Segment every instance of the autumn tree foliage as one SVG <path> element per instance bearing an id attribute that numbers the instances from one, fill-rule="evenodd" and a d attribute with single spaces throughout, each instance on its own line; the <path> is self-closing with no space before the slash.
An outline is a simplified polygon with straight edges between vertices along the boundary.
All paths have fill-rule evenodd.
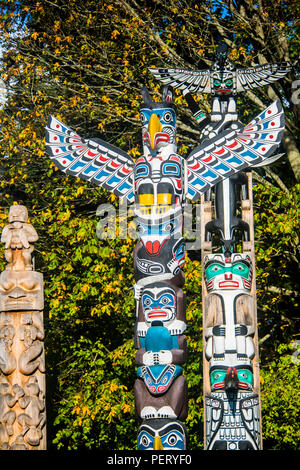
<path id="1" fill-rule="evenodd" d="M 45 153 L 44 132 L 49 114 L 53 114 L 85 137 L 100 137 L 126 150 L 135 158 L 141 151 L 139 111 L 142 85 L 147 85 L 154 97 L 160 98 L 161 87 L 148 72 L 148 67 L 166 66 L 199 69 L 207 67 L 219 42 L 224 40 L 231 50 L 230 57 L 243 67 L 271 62 L 289 61 L 295 65 L 293 71 L 284 79 L 272 85 L 238 96 L 238 109 L 241 122 L 246 123 L 277 97 L 281 98 L 286 114 L 286 130 L 280 151 L 285 154 L 274 166 L 253 170 L 257 276 L 263 423 L 265 449 L 299 449 L 300 422 L 298 402 L 300 381 L 297 354 L 299 335 L 299 257 L 300 98 L 297 63 L 299 48 L 299 2 L 295 0 L 226 1 L 94 0 L 19 0 L 0 0 L 0 15 L 2 54 L 1 74 L 6 86 L 6 101 L 0 112 L 0 152 L 1 228 L 6 224 L 9 205 L 16 203 L 25 204 L 40 238 L 36 246 L 36 269 L 43 272 L 45 281 L 48 440 L 50 447 L 69 449 L 91 448 L 110 449 L 135 449 L 138 423 L 134 418 L 133 386 L 135 379 L 133 333 L 135 317 L 132 256 L 135 240 L 118 232 L 115 239 L 99 240 L 96 233 L 98 219 L 96 212 L 99 204 L 112 203 L 119 212 L 118 200 L 104 190 L 58 172 Z M 201 310 L 201 265 L 197 253 L 189 251 L 185 270 L 186 280 L 189 358 L 184 372 L 189 384 L 189 415 L 187 421 L 191 449 L 201 449 L 203 445 Z M 199 132 L 181 92 L 176 90 L 179 150 L 184 155 L 198 143 Z M 195 97 L 205 112 L 210 112 L 210 96 Z"/>

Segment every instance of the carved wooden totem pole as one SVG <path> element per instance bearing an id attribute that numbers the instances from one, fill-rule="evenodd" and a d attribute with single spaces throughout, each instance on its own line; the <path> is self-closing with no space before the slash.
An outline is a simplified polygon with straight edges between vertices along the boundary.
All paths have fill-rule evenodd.
<path id="1" fill-rule="evenodd" d="M 232 172 L 229 178 L 218 183 L 201 197 L 202 204 L 201 231 L 203 274 L 203 330 L 204 356 L 203 360 L 205 423 L 205 449 L 210 450 L 246 450 L 262 448 L 259 392 L 259 375 L 255 283 L 255 265 L 253 227 L 252 183 L 251 173 L 244 168 L 242 173 Z M 241 158 L 252 161 L 252 166 L 261 166 L 272 162 L 282 155 L 277 155 L 262 161 L 259 155 L 270 156 L 275 150 L 274 143 L 280 144 L 284 122 L 284 117 L 280 101 L 275 102 L 244 128 L 238 121 L 235 96 L 239 92 L 268 84 L 284 76 L 291 68 L 289 64 L 269 64 L 248 69 L 238 69 L 227 58 L 227 47 L 223 44 L 217 48 L 216 60 L 210 69 L 201 71 L 191 71 L 179 69 L 149 69 L 163 83 L 182 89 L 191 110 L 200 126 L 200 143 L 212 149 L 216 136 L 227 135 L 228 142 L 217 152 L 213 151 L 207 161 L 212 161 L 216 153 L 220 157 L 231 155 L 225 165 L 242 164 Z M 209 120 L 201 111 L 192 96 L 191 92 L 211 93 L 212 97 L 211 115 Z"/>
<path id="2" fill-rule="evenodd" d="M 98 138 L 84 140 L 75 132 L 53 116 L 49 117 L 46 132 L 46 146 L 48 154 L 57 167 L 67 174 L 74 175 L 107 189 L 134 206 L 138 237 L 134 253 L 136 316 L 135 334 L 137 377 L 134 387 L 136 415 L 141 421 L 138 433 L 138 450 L 174 449 L 181 450 L 186 449 L 186 432 L 184 424 L 188 409 L 187 384 L 183 374 L 183 367 L 186 360 L 185 319 L 184 273 L 185 247 L 183 236 L 183 210 L 186 200 L 196 201 L 209 190 L 223 180 L 267 159 L 276 149 L 280 142 L 283 131 L 283 111 L 279 102 L 274 103 L 245 128 L 222 129 L 208 141 L 204 141 L 192 151 L 186 159 L 177 154 L 176 135 L 176 116 L 172 88 L 166 85 L 163 90 L 161 103 L 153 101 L 145 87 L 142 92 L 143 100 L 141 112 L 143 155 L 134 162 L 127 153 Z M 262 122 L 269 124 L 277 115 L 272 142 L 264 130 Z M 240 329 L 239 339 L 250 338 L 252 324 Z M 258 127 L 255 134 L 247 135 L 251 125 Z"/>
<path id="3" fill-rule="evenodd" d="M 9 211 L 9 224 L 5 226 L 2 232 L 1 242 L 5 243 L 5 257 L 8 263 L 5 270 L 0 274 L 0 450 L 46 450 L 45 374 L 43 314 L 43 277 L 41 273 L 35 271 L 32 260 L 33 243 L 38 240 L 38 236 L 33 226 L 27 222 L 28 216 L 26 207 L 21 205 L 12 205 Z"/>

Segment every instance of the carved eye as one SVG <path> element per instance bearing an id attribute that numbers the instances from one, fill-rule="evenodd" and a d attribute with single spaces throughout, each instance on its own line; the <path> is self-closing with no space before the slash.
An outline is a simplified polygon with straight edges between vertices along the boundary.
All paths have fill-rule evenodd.
<path id="1" fill-rule="evenodd" d="M 172 433 L 168 436 L 167 441 L 170 446 L 175 446 L 178 440 L 178 436 L 174 433 Z"/>
<path id="2" fill-rule="evenodd" d="M 235 266 L 235 269 L 239 271 L 245 271 L 245 266 L 241 265 L 243 264 L 239 264 Z"/>
<path id="3" fill-rule="evenodd" d="M 148 446 L 150 443 L 151 442 L 149 438 L 145 434 L 143 435 L 142 436 L 140 440 L 140 442 L 144 447 L 148 447 Z"/>
<path id="4" fill-rule="evenodd" d="M 169 302 L 169 298 L 165 296 L 165 298 L 164 296 L 161 300 L 161 302 L 163 305 L 167 305 Z"/>
<path id="5" fill-rule="evenodd" d="M 172 118 L 172 114 L 169 112 L 165 112 L 163 116 L 164 121 L 167 122 L 171 122 Z"/>
<path id="6" fill-rule="evenodd" d="M 140 234 L 144 233 L 145 230 L 143 226 L 139 224 L 138 224 L 136 228 L 137 233 L 141 233 Z"/>
<path id="7" fill-rule="evenodd" d="M 168 232 L 172 232 L 174 229 L 174 223 L 170 223 L 165 226 L 165 231 Z"/>
<path id="8" fill-rule="evenodd" d="M 144 301 L 144 305 L 146 306 L 150 306 L 151 304 L 151 300 L 148 298 L 147 297 Z"/>
<path id="9" fill-rule="evenodd" d="M 225 84 L 230 87 L 231 85 L 232 87 L 233 81 L 230 79 L 229 79 L 225 81 Z"/>
<path id="10" fill-rule="evenodd" d="M 144 114 L 142 113 L 140 113 L 140 119 L 143 125 L 144 124 L 145 124 L 147 120 Z"/>
<path id="11" fill-rule="evenodd" d="M 220 270 L 220 267 L 218 266 L 214 266 L 210 269 L 215 272 L 216 272 Z"/>

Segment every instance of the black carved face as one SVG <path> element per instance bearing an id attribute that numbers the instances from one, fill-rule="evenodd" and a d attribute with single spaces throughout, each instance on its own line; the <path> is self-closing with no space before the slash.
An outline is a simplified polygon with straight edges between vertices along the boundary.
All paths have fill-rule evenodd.
<path id="1" fill-rule="evenodd" d="M 233 84 L 234 86 L 233 78 L 233 74 L 230 72 L 223 73 L 215 72 L 212 76 L 212 89 L 215 94 L 219 96 L 223 96 L 223 97 L 231 94 L 233 90 Z"/>
<path id="2" fill-rule="evenodd" d="M 139 430 L 138 437 L 138 450 L 186 450 L 186 442 L 187 438 L 185 425 L 178 420 L 156 419 L 150 419 L 143 422 Z"/>

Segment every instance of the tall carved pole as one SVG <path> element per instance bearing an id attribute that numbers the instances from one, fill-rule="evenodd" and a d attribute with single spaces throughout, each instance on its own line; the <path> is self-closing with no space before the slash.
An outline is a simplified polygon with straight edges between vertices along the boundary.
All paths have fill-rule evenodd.
<path id="1" fill-rule="evenodd" d="M 203 296 L 203 337 L 204 353 L 203 360 L 205 427 L 205 449 L 210 450 L 245 450 L 262 448 L 260 407 L 255 272 L 254 239 L 252 192 L 252 177 L 249 171 L 234 174 L 224 181 L 219 182 L 202 196 L 201 231 L 203 274 L 202 290 Z M 209 145 L 226 131 L 240 132 L 239 138 L 234 137 L 230 143 L 223 146 L 232 152 L 231 164 L 242 156 L 247 157 L 252 153 L 253 166 L 270 163 L 281 156 L 277 155 L 261 162 L 256 161 L 257 151 L 261 142 L 260 152 L 270 152 L 270 144 L 280 137 L 273 131 L 284 126 L 279 103 L 274 103 L 242 131 L 236 108 L 236 93 L 265 85 L 283 77 L 291 68 L 289 64 L 268 64 L 247 69 L 239 69 L 227 59 L 227 47 L 223 44 L 217 48 L 216 59 L 210 69 L 199 71 L 176 69 L 150 69 L 154 76 L 164 83 L 180 88 L 186 97 L 189 106 L 200 127 L 200 141 Z M 203 114 L 190 93 L 210 93 L 212 97 L 211 115 L 209 119 Z M 227 154 L 221 151 L 218 155 Z"/>
<path id="2" fill-rule="evenodd" d="M 142 92 L 144 102 L 141 107 L 143 155 L 134 162 L 126 152 L 98 138 L 82 139 L 77 133 L 53 116 L 49 117 L 46 132 L 46 149 L 53 163 L 65 173 L 87 180 L 112 192 L 120 198 L 134 204 L 139 239 L 134 252 L 136 315 L 135 333 L 137 377 L 134 387 L 136 410 L 136 416 L 142 420 L 138 434 L 138 449 L 186 449 L 186 432 L 183 422 L 187 415 L 187 384 L 183 374 L 183 366 L 186 360 L 185 321 L 185 299 L 183 291 L 185 246 L 182 234 L 183 224 L 183 208 L 186 200 L 198 201 L 202 195 L 218 184 L 243 170 L 266 160 L 275 150 L 281 141 L 284 125 L 283 109 L 279 101 L 275 102 L 244 128 L 235 124 L 232 128 L 220 127 L 217 132 L 194 149 L 186 159 L 177 154 L 176 143 L 176 113 L 174 105 L 172 88 L 167 85 L 163 88 L 162 102 L 153 102 L 146 87 Z M 268 140 L 264 127 L 270 125 L 276 115 L 276 125 L 272 130 L 272 142 Z M 256 135 L 247 135 L 251 128 L 257 127 Z M 252 328 L 249 324 L 246 337 L 250 337 Z"/>
<path id="3" fill-rule="evenodd" d="M 203 241 L 202 247 L 203 275 L 202 291 L 203 295 L 204 392 L 205 410 L 205 445 L 208 450 L 256 450 L 262 448 L 259 390 L 259 374 L 255 284 L 255 265 L 252 209 L 252 182 L 251 173 L 246 173 L 243 179 L 244 191 L 231 179 L 228 180 L 232 194 L 236 193 L 238 197 L 230 200 L 229 192 L 226 200 L 221 187 L 215 187 L 214 205 L 209 201 L 202 201 L 205 212 L 202 225 Z M 237 221 L 231 228 L 231 241 L 227 246 L 223 237 L 225 220 L 218 206 L 218 191 L 221 191 L 221 202 L 230 208 L 230 215 Z M 244 237 L 241 252 L 236 251 L 235 238 L 239 229 Z M 221 239 L 222 251 L 216 242 L 212 242 L 212 235 L 222 231 Z M 237 218 L 237 200 L 242 204 L 241 218 Z"/>
<path id="4" fill-rule="evenodd" d="M 186 448 L 186 431 L 182 422 L 186 419 L 188 410 L 187 383 L 183 373 L 183 367 L 187 354 L 184 332 L 186 328 L 185 317 L 185 297 L 182 289 L 184 282 L 185 245 L 183 238 L 183 206 L 185 202 L 184 161 L 176 152 L 176 111 L 172 103 L 173 95 L 171 88 L 165 87 L 161 102 L 153 102 L 147 90 L 143 90 L 144 102 L 141 107 L 141 117 L 143 125 L 143 156 L 136 161 L 135 176 L 137 230 L 139 241 L 134 252 L 135 281 L 135 297 L 137 301 L 136 353 L 137 377 L 134 388 L 136 416 L 143 420 L 138 433 L 138 449 L 143 450 L 175 449 L 181 450 Z"/>
<path id="5" fill-rule="evenodd" d="M 5 257 L 8 263 L 5 270 L 0 274 L 0 450 L 46 450 L 45 368 L 43 313 L 43 277 L 41 273 L 35 271 L 32 260 L 33 243 L 38 240 L 38 236 L 33 226 L 28 223 L 28 214 L 25 206 L 13 205 L 9 211 L 9 224 L 5 226 L 2 232 L 1 242 L 5 243 Z"/>

